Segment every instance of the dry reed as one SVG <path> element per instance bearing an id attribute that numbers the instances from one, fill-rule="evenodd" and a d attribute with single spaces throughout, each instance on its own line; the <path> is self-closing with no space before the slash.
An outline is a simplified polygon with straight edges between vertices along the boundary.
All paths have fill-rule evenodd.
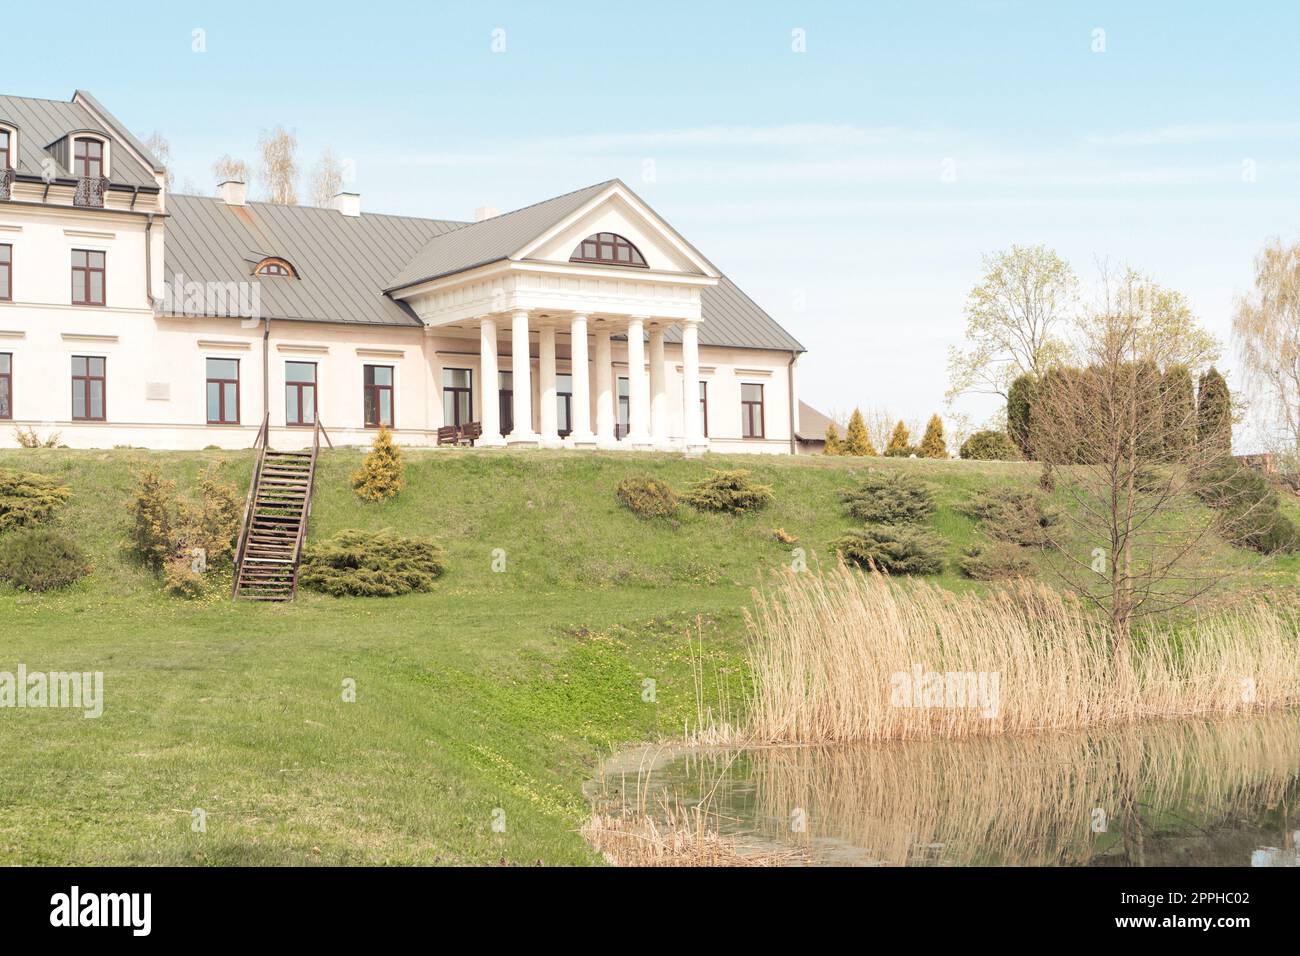
<path id="1" fill-rule="evenodd" d="M 748 616 L 751 678 L 746 739 L 750 742 L 822 743 L 941 737 L 961 738 L 1061 730 L 1158 718 L 1237 714 L 1300 704 L 1300 642 L 1295 615 L 1263 604 L 1207 616 L 1179 627 L 1156 627 L 1116 649 L 1103 622 L 1068 597 L 1041 585 L 1023 582 L 985 596 L 956 594 L 928 584 L 841 567 L 835 570 L 785 574 L 775 588 L 756 594 L 756 609 Z M 976 679 L 997 692 L 993 708 L 953 695 L 953 688 L 973 690 Z M 909 700 L 899 687 L 916 691 Z"/>

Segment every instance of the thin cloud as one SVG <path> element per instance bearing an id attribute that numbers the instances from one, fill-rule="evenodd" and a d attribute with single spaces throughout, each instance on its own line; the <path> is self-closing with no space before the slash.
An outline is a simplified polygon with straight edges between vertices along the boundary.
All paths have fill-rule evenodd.
<path id="1" fill-rule="evenodd" d="M 1241 141 L 1267 139 L 1300 139 L 1300 123 L 1262 123 L 1255 124 L 1186 125 L 1085 136 L 1084 141 L 1087 145 L 1101 147 L 1143 147 L 1169 145 L 1192 145 L 1215 142 Z"/>

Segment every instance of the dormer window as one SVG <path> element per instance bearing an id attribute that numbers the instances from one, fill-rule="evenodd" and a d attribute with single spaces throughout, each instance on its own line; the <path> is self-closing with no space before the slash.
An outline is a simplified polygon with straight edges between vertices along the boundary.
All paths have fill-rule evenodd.
<path id="1" fill-rule="evenodd" d="M 14 167 L 13 154 L 14 137 L 12 131 L 4 127 L 0 127 L 0 172 Z"/>
<path id="2" fill-rule="evenodd" d="M 74 140 L 73 167 L 74 175 L 83 178 L 91 178 L 96 179 L 103 178 L 105 166 L 104 144 L 101 140 L 85 137 L 81 137 Z"/>
<path id="3" fill-rule="evenodd" d="M 602 232 L 587 237 L 575 250 L 569 261 L 608 264 L 644 268 L 648 268 L 646 261 L 638 249 L 627 239 L 614 233 Z"/>
<path id="4" fill-rule="evenodd" d="M 285 260 L 278 258 L 266 258 L 259 263 L 256 270 L 256 275 L 260 276 L 293 278 L 297 278 L 297 274 L 292 265 Z"/>

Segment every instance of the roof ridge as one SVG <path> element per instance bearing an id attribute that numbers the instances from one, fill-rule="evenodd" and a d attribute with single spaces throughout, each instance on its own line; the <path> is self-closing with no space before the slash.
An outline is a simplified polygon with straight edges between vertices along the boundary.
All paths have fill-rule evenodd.
<path id="1" fill-rule="evenodd" d="M 453 224 L 461 226 L 474 224 L 468 221 L 397 213 L 362 211 L 361 217 L 383 217 L 444 224 Z M 272 206 L 285 209 L 308 210 L 327 212 L 337 212 L 331 208 L 304 204 L 285 205 L 255 200 L 251 200 L 246 203 L 247 206 Z M 220 197 L 198 193 L 176 192 L 169 192 L 169 199 L 196 199 L 225 205 Z"/>

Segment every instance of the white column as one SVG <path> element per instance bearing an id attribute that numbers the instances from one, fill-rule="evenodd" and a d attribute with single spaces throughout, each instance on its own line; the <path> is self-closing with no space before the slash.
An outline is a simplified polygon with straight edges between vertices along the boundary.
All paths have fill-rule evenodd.
<path id="1" fill-rule="evenodd" d="M 494 318 L 485 315 L 480 321 L 480 381 L 478 389 L 480 394 L 482 434 L 479 445 L 504 445 L 500 430 L 498 387 L 499 383 L 497 326 Z"/>
<path id="2" fill-rule="evenodd" d="M 559 446 L 556 374 L 556 331 L 553 325 L 548 322 L 539 328 L 539 428 L 541 441 L 544 445 Z"/>
<path id="3" fill-rule="evenodd" d="M 596 434 L 598 446 L 611 447 L 615 444 L 615 412 L 612 373 L 612 357 L 611 332 L 608 323 L 599 323 L 595 331 L 596 353 L 595 359 L 596 373 Z"/>
<path id="4" fill-rule="evenodd" d="M 426 387 L 426 414 L 424 426 L 426 433 L 426 443 L 432 445 L 436 444 L 436 431 L 443 423 L 443 416 L 441 400 L 442 393 L 440 376 L 441 371 L 434 340 L 435 330 L 431 327 L 424 327 L 424 345 L 426 365 L 425 383 Z"/>
<path id="5" fill-rule="evenodd" d="M 707 446 L 707 440 L 703 435 L 700 415 L 698 337 L 698 323 L 693 320 L 682 321 L 683 391 L 685 434 L 687 448 Z"/>
<path id="6" fill-rule="evenodd" d="M 587 315 L 579 313 L 573 316 L 571 322 L 571 364 L 572 386 L 570 438 L 575 445 L 589 445 L 595 443 L 595 436 L 591 430 L 589 374 L 587 331 Z M 608 348 L 608 336 L 606 336 L 606 345 Z"/>
<path id="7" fill-rule="evenodd" d="M 515 310 L 512 314 L 512 373 L 513 395 L 513 428 L 506 440 L 512 444 L 535 444 L 539 439 L 532 425 L 531 394 L 531 363 L 529 341 L 529 314 L 527 310 Z"/>
<path id="8" fill-rule="evenodd" d="M 629 433 L 626 437 L 627 443 L 633 445 L 648 445 L 650 438 L 648 427 L 648 395 L 645 369 L 644 316 L 629 317 L 627 332 L 627 352 L 629 372 Z"/>
<path id="9" fill-rule="evenodd" d="M 656 325 L 650 329 L 649 346 L 650 429 L 653 442 L 658 447 L 664 447 L 668 444 L 669 436 L 668 398 L 666 390 L 666 373 L 664 353 L 664 330 L 662 326 Z"/>

